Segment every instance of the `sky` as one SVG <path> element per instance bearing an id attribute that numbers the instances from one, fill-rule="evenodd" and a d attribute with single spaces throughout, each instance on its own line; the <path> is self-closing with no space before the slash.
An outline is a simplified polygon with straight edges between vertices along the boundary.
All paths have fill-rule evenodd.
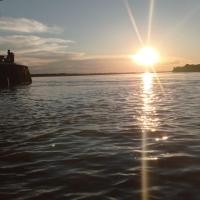
<path id="1" fill-rule="evenodd" d="M 144 67 L 136 65 L 129 57 L 134 54 L 142 47 L 146 45 L 152 46 L 159 51 L 161 58 L 161 62 L 154 67 L 158 71 L 170 71 L 173 67 L 183 65 L 189 63 L 200 63 L 200 41 L 199 37 L 200 33 L 200 0 L 56 0 L 4 0 L 0 2 L 0 53 L 5 54 L 8 48 L 15 52 L 16 62 L 29 65 L 32 73 L 88 73 L 127 72 L 140 72 L 144 71 Z"/>

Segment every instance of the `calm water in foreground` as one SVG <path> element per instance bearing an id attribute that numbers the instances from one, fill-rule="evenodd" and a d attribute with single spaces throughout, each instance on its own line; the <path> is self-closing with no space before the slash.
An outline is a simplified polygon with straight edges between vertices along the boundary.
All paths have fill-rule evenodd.
<path id="1" fill-rule="evenodd" d="M 150 74 L 98 76 L 34 78 L 32 86 L 19 88 L 14 90 L 0 90 L 0 199 L 4 200 L 45 199 L 53 200 L 58 199 L 80 200 L 84 199 L 115 200 L 152 200 L 156 199 L 177 200 L 200 200 L 200 74 L 196 73 L 181 74 L 164 73 L 166 74 L 158 74 L 159 79 Z"/>

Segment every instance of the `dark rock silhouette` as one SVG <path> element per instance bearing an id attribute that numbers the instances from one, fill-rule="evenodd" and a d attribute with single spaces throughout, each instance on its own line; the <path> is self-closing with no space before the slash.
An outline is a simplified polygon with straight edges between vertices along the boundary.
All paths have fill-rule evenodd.
<path id="1" fill-rule="evenodd" d="M 200 72 L 200 64 L 195 65 L 191 64 L 186 64 L 185 66 L 181 67 L 174 67 L 173 72 Z"/>
<path id="2" fill-rule="evenodd" d="M 0 55 L 0 89 L 5 88 L 11 88 L 17 86 L 24 85 L 28 85 L 32 83 L 31 75 L 27 66 L 21 65 L 14 63 L 14 53 L 8 51 L 8 55 L 6 56 Z"/>

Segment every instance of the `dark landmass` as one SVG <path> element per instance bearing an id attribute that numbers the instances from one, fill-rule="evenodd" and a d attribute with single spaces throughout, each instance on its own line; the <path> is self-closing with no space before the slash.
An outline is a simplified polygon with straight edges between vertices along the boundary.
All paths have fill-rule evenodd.
<path id="1" fill-rule="evenodd" d="M 200 72 L 200 64 L 195 65 L 191 64 L 192 65 L 189 64 L 184 65 L 186 66 L 180 67 L 174 67 L 173 72 Z"/>
<path id="2" fill-rule="evenodd" d="M 63 76 L 85 76 L 100 75 L 110 75 L 125 74 L 135 74 L 133 73 L 53 73 L 51 74 L 31 74 L 32 77 L 48 77 Z"/>
<path id="3" fill-rule="evenodd" d="M 0 87 L 1 89 L 6 88 L 11 88 L 17 86 L 24 85 L 28 85 L 32 83 L 32 81 L 30 73 L 28 67 L 26 66 L 13 63 L 0 63 Z"/>
<path id="4" fill-rule="evenodd" d="M 90 76 L 105 75 L 118 75 L 125 74 L 123 75 L 128 74 L 140 74 L 144 72 L 127 72 L 125 73 L 60 73 L 44 74 L 31 74 L 31 77 L 57 77 L 61 76 L 59 77 L 64 76 Z M 169 71 L 159 71 L 161 72 L 156 72 L 159 73 L 166 73 Z"/>

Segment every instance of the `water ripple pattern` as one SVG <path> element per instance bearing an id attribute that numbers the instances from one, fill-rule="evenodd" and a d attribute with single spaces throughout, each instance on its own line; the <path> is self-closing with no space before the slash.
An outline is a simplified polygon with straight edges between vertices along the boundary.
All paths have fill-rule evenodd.
<path id="1" fill-rule="evenodd" d="M 147 199 L 194 200 L 200 200 L 200 194 L 199 190 L 200 182 L 200 77 L 199 73 L 180 74 L 165 73 L 158 74 L 160 82 L 154 76 L 149 78 L 142 74 L 127 75 L 91 76 L 69 77 L 33 78 L 33 84 L 29 87 L 23 87 L 11 90 L 0 90 L 0 199 L 5 200 L 61 199 L 78 200 L 92 199 L 107 200 L 137 200 L 142 198 L 144 192 L 148 193 Z"/>

